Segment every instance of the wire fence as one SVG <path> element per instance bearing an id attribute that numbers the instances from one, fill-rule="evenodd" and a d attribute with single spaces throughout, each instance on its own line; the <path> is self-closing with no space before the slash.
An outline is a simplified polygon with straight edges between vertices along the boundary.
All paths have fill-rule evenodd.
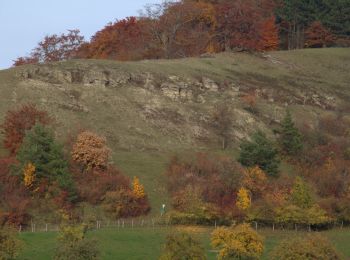
<path id="1" fill-rule="evenodd" d="M 110 220 L 100 220 L 92 221 L 88 222 L 74 223 L 74 225 L 86 225 L 89 230 L 112 229 L 118 230 L 131 229 L 159 229 L 170 228 L 175 227 L 180 225 L 172 224 L 170 220 L 159 218 L 138 218 L 136 219 L 121 219 L 112 221 Z M 287 224 L 273 223 L 265 223 L 254 221 L 250 223 L 252 228 L 258 231 L 260 230 L 283 231 L 316 231 L 331 229 L 342 229 L 348 226 L 341 222 L 334 222 L 325 227 L 321 227 L 313 225 L 303 224 L 295 224 L 291 223 Z M 59 232 L 63 224 L 56 223 L 33 222 L 33 220 L 30 224 L 25 226 L 23 225 L 18 226 L 18 232 L 30 232 L 34 233 L 39 232 Z M 220 227 L 215 220 L 212 225 L 206 225 L 206 227 L 214 229 Z"/>

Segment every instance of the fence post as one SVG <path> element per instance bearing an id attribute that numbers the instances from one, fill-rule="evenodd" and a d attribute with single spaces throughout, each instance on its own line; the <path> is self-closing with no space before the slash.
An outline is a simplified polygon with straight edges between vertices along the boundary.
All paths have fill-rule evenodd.
<path id="1" fill-rule="evenodd" d="M 124 219 L 122 222 L 122 226 L 124 229 Z"/>
<path id="2" fill-rule="evenodd" d="M 259 222 L 255 221 L 255 226 L 256 232 L 258 229 L 258 223 Z"/>
<path id="3" fill-rule="evenodd" d="M 131 222 L 132 228 L 133 230 L 134 224 L 134 220 L 132 218 L 132 224 Z"/>
<path id="4" fill-rule="evenodd" d="M 142 219 L 141 226 L 142 228 L 144 224 L 144 219 Z"/>
<path id="5" fill-rule="evenodd" d="M 119 218 L 117 223 L 119 224 L 117 224 L 118 228 L 119 231 L 120 226 L 120 222 Z"/>
<path id="6" fill-rule="evenodd" d="M 273 228 L 272 226 L 274 232 L 275 230 L 275 224 L 273 222 Z"/>
<path id="7" fill-rule="evenodd" d="M 19 228 L 19 233 L 21 233 L 22 229 L 22 225 L 20 225 Z"/>
<path id="8" fill-rule="evenodd" d="M 46 222 L 45 231 L 48 232 L 48 224 Z"/>

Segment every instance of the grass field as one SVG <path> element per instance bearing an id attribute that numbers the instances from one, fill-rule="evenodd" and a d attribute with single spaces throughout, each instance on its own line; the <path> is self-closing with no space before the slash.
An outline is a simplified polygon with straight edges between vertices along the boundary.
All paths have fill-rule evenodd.
<path id="1" fill-rule="evenodd" d="M 127 259 L 138 260 L 153 260 L 159 257 L 163 243 L 167 234 L 173 230 L 165 228 L 158 228 L 154 229 L 150 228 L 142 228 L 133 229 L 127 228 L 125 229 L 104 229 L 97 231 L 91 231 L 88 236 L 97 240 L 100 249 L 102 253 L 102 259 L 107 260 Z M 19 259 L 29 259 L 44 260 L 52 258 L 55 246 L 56 232 L 49 232 L 47 233 L 23 233 L 19 236 L 25 243 L 24 249 Z M 350 237 L 350 229 L 345 228 L 341 230 L 338 229 L 322 232 L 322 235 L 327 236 L 341 254 L 347 259 L 350 259 L 350 249 L 349 245 Z M 283 239 L 295 236 L 303 236 L 305 232 L 283 231 L 279 231 L 263 230 L 259 233 L 265 237 L 265 251 L 262 259 L 268 259 L 269 252 Z M 208 259 L 216 259 L 216 254 L 210 250 L 210 235 L 211 229 L 203 228 L 194 228 L 186 230 L 192 232 L 202 243 L 205 247 L 207 253 Z"/>

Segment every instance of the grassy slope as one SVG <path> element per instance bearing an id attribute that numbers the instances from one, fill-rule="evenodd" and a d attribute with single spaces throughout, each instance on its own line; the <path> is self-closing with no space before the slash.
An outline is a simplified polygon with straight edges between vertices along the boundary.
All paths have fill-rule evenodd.
<path id="1" fill-rule="evenodd" d="M 82 127 L 91 129 L 107 137 L 113 152 L 113 160 L 128 176 L 138 176 L 145 185 L 157 214 L 160 204 L 167 201 L 162 174 L 171 155 L 175 153 L 183 153 L 184 150 L 189 151 L 207 150 L 218 152 L 215 135 L 211 132 L 211 141 L 198 141 L 187 135 L 190 128 L 190 122 L 196 120 L 197 115 L 208 115 L 214 103 L 221 103 L 225 97 L 213 93 L 204 104 L 180 102 L 176 102 L 152 92 L 143 92 L 131 87 L 116 89 L 102 89 L 78 85 L 62 85 L 23 81 L 15 75 L 25 67 L 0 71 L 0 120 L 1 122 L 7 110 L 16 106 L 20 103 L 33 102 L 47 110 L 56 118 L 59 123 L 57 133 L 62 138 Z M 294 92 L 304 89 L 321 89 L 330 94 L 339 94 L 349 102 L 350 90 L 349 85 L 350 49 L 312 49 L 308 50 L 272 52 L 268 58 L 241 53 L 231 54 L 225 53 L 217 55 L 216 58 L 202 59 L 196 58 L 173 60 L 130 62 L 123 63 L 108 61 L 71 61 L 48 65 L 68 70 L 81 67 L 93 70 L 97 68 L 106 68 L 118 71 L 139 72 L 149 72 L 164 78 L 170 75 L 176 75 L 181 77 L 198 78 L 205 76 L 220 82 L 229 81 L 239 86 L 245 85 Z M 184 116 L 189 115 L 188 122 L 181 125 L 174 124 L 172 128 L 166 128 L 169 122 L 160 120 L 151 122 L 140 116 L 143 104 L 153 104 L 156 100 L 160 106 L 177 112 Z M 293 106 L 293 112 L 300 123 L 313 121 L 322 110 L 318 108 L 307 106 Z M 69 98 L 61 88 L 77 92 L 83 97 L 79 100 L 91 112 L 87 113 L 72 110 L 62 106 Z M 260 102 L 259 109 L 263 115 L 272 115 L 275 104 Z M 236 154 L 236 149 L 227 150 L 227 154 Z M 231 101 L 238 107 L 240 100 Z"/>
<path id="2" fill-rule="evenodd" d="M 165 228 L 152 230 L 151 228 L 148 229 L 132 229 L 118 230 L 114 229 L 95 231 L 89 232 L 89 237 L 96 239 L 102 254 L 102 259 L 107 260 L 128 259 L 137 260 L 141 260 L 145 259 L 150 260 L 157 259 L 159 255 L 167 233 L 170 231 Z M 57 233 L 53 232 L 47 233 L 23 233 L 20 237 L 24 240 L 25 244 L 24 250 L 19 259 L 34 259 L 39 260 L 50 259 L 53 255 Z M 350 229 L 344 229 L 342 230 L 336 229 L 331 231 L 322 232 L 323 235 L 329 238 L 340 253 L 348 259 L 350 259 L 350 249 L 347 242 L 350 241 Z M 265 237 L 265 251 L 262 259 L 268 259 L 269 252 L 282 240 L 296 235 L 303 236 L 304 232 L 280 231 L 263 230 L 259 233 Z M 208 259 L 215 259 L 215 253 L 212 252 L 210 246 L 210 229 L 203 229 L 195 234 L 205 247 L 207 253 Z"/>

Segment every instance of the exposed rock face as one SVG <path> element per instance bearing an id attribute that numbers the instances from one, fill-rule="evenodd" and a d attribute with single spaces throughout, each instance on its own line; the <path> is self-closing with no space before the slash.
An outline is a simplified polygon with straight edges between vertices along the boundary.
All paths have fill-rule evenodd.
<path id="1" fill-rule="evenodd" d="M 23 79 L 31 79 L 54 84 L 80 84 L 89 87 L 93 86 L 103 88 L 117 88 L 130 86 L 139 87 L 153 91 L 158 91 L 173 100 L 182 101 L 188 101 L 202 103 L 206 101 L 202 94 L 213 92 L 219 92 L 223 90 L 231 95 L 238 95 L 247 91 L 254 89 L 257 96 L 266 100 L 271 103 L 278 103 L 290 105 L 295 104 L 318 106 L 323 109 L 331 109 L 337 106 L 337 97 L 311 89 L 297 89 L 292 93 L 280 89 L 276 90 L 271 88 L 261 87 L 258 85 L 244 85 L 238 86 L 231 82 L 220 88 L 220 83 L 213 80 L 208 77 L 203 77 L 199 80 L 191 78 L 185 78 L 174 75 L 159 78 L 155 75 L 149 72 L 130 72 L 123 70 L 116 70 L 98 67 L 92 68 L 78 68 L 64 69 L 58 66 L 33 66 L 29 68 L 19 71 L 18 76 Z"/>
<path id="2" fill-rule="evenodd" d="M 336 109 L 343 97 L 316 87 L 306 87 L 291 77 L 286 79 L 288 85 L 274 78 L 249 72 L 241 75 L 229 66 L 225 68 L 226 77 L 216 77 L 216 71 L 210 74 L 210 70 L 200 71 L 201 67 L 192 73 L 179 73 L 168 68 L 166 72 L 145 66 L 135 67 L 117 63 L 113 65 L 84 62 L 74 62 L 67 64 L 54 64 L 22 67 L 16 70 L 18 83 L 9 97 L 13 104 L 26 99 L 32 99 L 50 109 L 58 109 L 84 115 L 88 122 L 100 122 L 93 125 L 111 125 L 109 129 L 103 129 L 107 136 L 116 142 L 118 146 L 127 149 L 134 148 L 159 150 L 161 146 L 185 146 L 190 147 L 201 142 L 205 146 L 218 137 L 213 126 L 213 111 L 218 104 L 226 104 L 233 112 L 230 129 L 232 144 L 237 145 L 241 139 L 248 138 L 250 134 L 259 129 L 271 134 L 271 129 L 279 125 L 288 106 L 294 106 L 302 117 L 298 125 L 307 124 L 311 127 L 316 126 L 319 110 L 331 111 Z M 262 58 L 275 66 L 290 70 L 298 69 L 292 64 L 288 64 L 270 55 Z M 133 137 L 127 141 L 114 135 L 117 127 L 122 134 L 129 134 Z M 201 59 L 208 63 L 215 62 L 215 56 L 209 60 Z M 247 102 L 247 96 L 253 99 Z M 27 96 L 23 98 L 24 89 Z M 253 102 L 256 107 L 251 108 Z M 174 68 L 173 63 L 169 68 Z"/>
<path id="3" fill-rule="evenodd" d="M 219 92 L 219 85 L 214 81 L 204 76 L 200 81 L 188 78 L 182 78 L 178 76 L 169 76 L 159 81 L 153 73 L 146 72 L 132 73 L 125 71 L 116 71 L 108 69 L 94 68 L 96 69 L 74 69 L 64 70 L 58 67 L 51 67 L 40 66 L 24 70 L 19 73 L 19 77 L 26 80 L 29 79 L 55 84 L 81 84 L 87 87 L 114 88 L 133 86 L 140 87 L 149 90 L 156 90 L 173 100 L 199 102 L 199 103 L 204 102 L 203 97 L 200 95 L 206 92 Z"/>

